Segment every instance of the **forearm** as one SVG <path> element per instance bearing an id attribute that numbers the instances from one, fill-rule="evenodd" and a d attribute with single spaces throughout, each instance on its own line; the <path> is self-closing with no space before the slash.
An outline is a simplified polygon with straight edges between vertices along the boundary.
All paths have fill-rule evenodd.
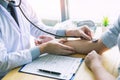
<path id="1" fill-rule="evenodd" d="M 97 80 L 116 80 L 114 76 L 112 75 L 107 71 L 106 70 L 102 65 L 100 66 L 98 68 L 98 66 L 91 69 L 96 79 Z"/>
<path id="2" fill-rule="evenodd" d="M 79 53 L 86 54 L 92 51 L 93 50 L 97 51 L 99 54 L 100 54 L 105 51 L 109 49 L 102 43 L 101 39 L 99 39 L 98 42 L 94 43 L 92 41 L 84 40 L 72 40 L 65 43 L 65 45 L 72 46 L 76 51 L 76 53 Z"/>
<path id="3" fill-rule="evenodd" d="M 17 51 L 19 52 L 15 51 L 17 52 L 6 53 L 6 51 L 1 51 L 0 54 L 1 57 L 0 62 L 0 72 L 5 72 L 16 67 L 26 64 L 32 61 L 32 59 L 31 54 L 29 50 L 25 50 L 23 51 Z"/>

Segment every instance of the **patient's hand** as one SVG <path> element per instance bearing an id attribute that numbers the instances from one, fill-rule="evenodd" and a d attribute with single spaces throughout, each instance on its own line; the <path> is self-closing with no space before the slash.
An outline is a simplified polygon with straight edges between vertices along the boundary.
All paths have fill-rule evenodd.
<path id="1" fill-rule="evenodd" d="M 97 52 L 93 50 L 93 51 L 88 54 L 85 58 L 85 63 L 88 68 L 92 70 L 93 69 L 97 68 L 101 66 L 103 66 L 102 63 L 102 58 L 99 54 L 95 53 Z"/>
<path id="2" fill-rule="evenodd" d="M 92 51 L 92 47 L 90 45 L 93 45 L 92 41 L 89 41 L 89 40 L 81 40 L 80 38 L 79 40 L 71 40 L 66 42 L 66 43 L 63 44 L 73 47 L 75 49 L 76 53 L 86 54 Z M 89 46 L 88 46 L 89 45 Z"/>
<path id="3" fill-rule="evenodd" d="M 98 39 L 96 43 L 96 41 L 94 42 L 91 40 L 84 40 L 78 39 L 80 40 L 72 40 L 65 43 L 63 44 L 73 47 L 75 49 L 76 53 L 85 54 L 87 54 L 93 50 L 94 50 L 98 53 L 101 54 L 105 51 L 109 49 L 103 44 L 101 39 Z"/>

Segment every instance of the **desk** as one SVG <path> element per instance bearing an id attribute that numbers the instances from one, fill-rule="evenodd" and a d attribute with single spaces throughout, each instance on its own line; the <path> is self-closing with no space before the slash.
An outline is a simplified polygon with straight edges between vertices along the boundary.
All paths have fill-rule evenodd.
<path id="1" fill-rule="evenodd" d="M 120 62 L 120 54 L 117 46 L 114 47 L 110 50 L 109 50 L 102 54 L 103 62 L 105 68 L 112 74 L 117 77 L 118 76 L 117 69 Z M 34 75 L 22 73 L 21 73 L 17 71 L 21 68 L 17 68 L 12 70 L 1 80 L 56 80 L 54 79 L 45 77 Z M 79 68 L 75 76 L 74 80 L 95 80 L 93 73 L 87 68 L 84 62 L 83 62 Z M 101 28 L 97 28 L 96 32 L 97 32 L 95 37 L 100 37 L 100 36 L 102 32 Z M 76 54 L 71 56 L 76 57 L 82 57 L 82 58 L 86 56 L 84 55 Z"/>
<path id="2" fill-rule="evenodd" d="M 118 47 L 116 47 L 112 48 L 111 50 L 109 50 L 102 54 L 103 62 L 104 66 L 109 72 L 115 76 L 119 75 L 118 74 L 117 72 L 117 68 L 120 62 L 120 56 L 119 52 Z M 18 72 L 18 70 L 21 68 L 17 68 L 12 70 L 1 80 L 57 80 L 55 79 L 49 78 L 40 76 L 34 75 L 23 73 Z M 87 68 L 84 62 L 83 62 L 77 72 L 75 76 L 74 80 L 95 80 L 94 76 L 91 71 Z M 74 57 L 85 57 L 84 55 L 74 54 L 76 55 L 71 55 Z"/>

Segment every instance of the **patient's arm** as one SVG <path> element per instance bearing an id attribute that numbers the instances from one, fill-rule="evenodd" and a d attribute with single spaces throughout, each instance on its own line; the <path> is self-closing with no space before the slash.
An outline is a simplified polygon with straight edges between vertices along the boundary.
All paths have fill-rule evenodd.
<path id="1" fill-rule="evenodd" d="M 91 41 L 85 40 L 71 40 L 63 44 L 68 45 L 74 47 L 76 51 L 76 53 L 86 54 L 93 50 L 97 51 L 99 54 L 100 54 L 105 51 L 109 49 L 102 43 L 101 39 L 100 39 L 95 43 Z"/>

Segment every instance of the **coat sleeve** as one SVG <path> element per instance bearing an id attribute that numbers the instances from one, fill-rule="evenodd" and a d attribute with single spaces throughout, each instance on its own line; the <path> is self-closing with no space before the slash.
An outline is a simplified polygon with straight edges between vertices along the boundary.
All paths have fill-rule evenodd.
<path id="1" fill-rule="evenodd" d="M 117 43 L 118 37 L 120 33 L 120 15 L 118 19 L 113 25 L 111 25 L 110 29 L 103 34 L 101 38 L 104 44 L 109 48 L 110 48 L 116 45 Z"/>
<path id="2" fill-rule="evenodd" d="M 9 52 L 7 50 L 4 44 L 4 43 L 0 37 L 0 73 L 2 73 L 14 68 L 19 66 L 23 65 L 32 61 L 31 53 L 30 50 L 17 51 Z"/>

